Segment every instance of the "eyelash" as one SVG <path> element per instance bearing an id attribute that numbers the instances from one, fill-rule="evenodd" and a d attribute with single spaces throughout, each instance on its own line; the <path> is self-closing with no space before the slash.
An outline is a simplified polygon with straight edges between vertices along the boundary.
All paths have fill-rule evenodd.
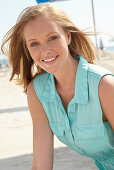
<path id="1" fill-rule="evenodd" d="M 38 45 L 40 43 L 34 42 L 29 45 L 32 47 L 34 47 Z M 57 39 L 57 36 L 53 36 L 49 38 L 49 41 Z M 34 44 L 35 44 L 35 45 L 34 46 Z"/>
<path id="2" fill-rule="evenodd" d="M 34 47 L 35 46 L 39 44 L 37 42 L 33 42 L 33 44 L 32 42 L 30 46 Z M 34 44 L 35 44 L 35 45 L 34 46 Z"/>
<path id="3" fill-rule="evenodd" d="M 57 39 L 57 36 L 53 36 L 49 38 L 49 40 L 53 40 Z"/>

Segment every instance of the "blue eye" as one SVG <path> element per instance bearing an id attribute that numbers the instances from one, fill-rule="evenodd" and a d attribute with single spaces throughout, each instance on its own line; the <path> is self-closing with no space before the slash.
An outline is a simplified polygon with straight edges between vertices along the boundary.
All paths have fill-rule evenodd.
<path id="1" fill-rule="evenodd" d="M 57 39 L 57 36 L 53 36 L 49 38 L 49 40 L 53 40 Z"/>
<path id="2" fill-rule="evenodd" d="M 38 43 L 36 42 L 32 43 L 31 44 L 32 48 L 33 47 L 38 45 Z"/>

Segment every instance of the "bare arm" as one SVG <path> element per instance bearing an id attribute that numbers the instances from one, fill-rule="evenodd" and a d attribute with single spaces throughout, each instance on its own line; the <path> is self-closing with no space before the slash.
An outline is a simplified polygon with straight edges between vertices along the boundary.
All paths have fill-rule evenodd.
<path id="1" fill-rule="evenodd" d="M 34 92 L 33 82 L 31 82 L 28 87 L 27 92 L 27 96 L 29 109 L 31 114 L 33 125 L 33 157 L 32 170 L 52 170 L 53 168 L 53 134 L 50 128 L 48 120 L 45 112 L 42 105 L 36 95 L 35 90 Z"/>
<path id="2" fill-rule="evenodd" d="M 99 86 L 99 96 L 102 108 L 103 113 L 106 118 L 109 122 L 114 132 L 114 77 L 110 75 L 106 75 L 108 76 L 104 76 L 101 80 Z"/>

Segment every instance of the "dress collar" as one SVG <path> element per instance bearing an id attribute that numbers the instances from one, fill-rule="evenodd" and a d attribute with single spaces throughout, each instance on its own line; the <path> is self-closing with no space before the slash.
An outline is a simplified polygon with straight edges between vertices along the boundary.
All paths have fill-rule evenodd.
<path id="1" fill-rule="evenodd" d="M 75 83 L 75 94 L 72 100 L 71 99 L 71 103 L 87 104 L 88 100 L 88 84 L 87 77 L 88 63 L 83 57 L 79 56 L 75 58 L 79 60 L 76 76 Z M 56 99 L 58 95 L 58 94 L 55 87 L 54 75 L 52 74 L 51 73 L 49 77 L 48 75 L 48 87 L 44 90 L 46 90 L 46 89 L 50 91 L 50 96 L 49 94 L 48 99 L 54 102 L 55 101 L 56 103 Z"/>

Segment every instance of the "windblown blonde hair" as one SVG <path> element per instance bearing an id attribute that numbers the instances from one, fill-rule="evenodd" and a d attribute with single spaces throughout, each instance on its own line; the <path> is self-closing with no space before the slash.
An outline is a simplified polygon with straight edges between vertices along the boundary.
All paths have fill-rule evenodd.
<path id="1" fill-rule="evenodd" d="M 35 20 L 37 16 L 45 15 L 49 16 L 54 22 L 60 25 L 63 29 L 63 30 L 71 32 L 71 42 L 69 46 L 69 50 L 72 56 L 77 56 L 79 55 L 85 58 L 88 62 L 93 64 L 95 60 L 95 54 L 93 48 L 94 46 L 90 40 L 85 32 L 78 29 L 66 15 L 64 12 L 58 9 L 51 4 L 49 3 L 43 3 L 45 4 L 41 4 L 34 6 L 26 8 L 20 15 L 17 20 L 17 22 L 7 33 L 4 37 L 3 42 L 1 48 L 3 53 L 8 56 L 10 65 L 12 69 L 11 77 L 10 78 L 10 82 L 16 75 L 16 80 L 18 85 L 23 85 L 25 93 L 27 90 L 27 88 L 30 81 L 38 74 L 45 72 L 44 70 L 37 66 L 36 73 L 34 70 L 33 72 L 34 63 L 33 59 L 31 57 L 26 45 L 23 34 L 24 29 L 27 23 L 32 20 Z M 7 45 L 7 51 L 4 49 L 6 43 Z"/>

